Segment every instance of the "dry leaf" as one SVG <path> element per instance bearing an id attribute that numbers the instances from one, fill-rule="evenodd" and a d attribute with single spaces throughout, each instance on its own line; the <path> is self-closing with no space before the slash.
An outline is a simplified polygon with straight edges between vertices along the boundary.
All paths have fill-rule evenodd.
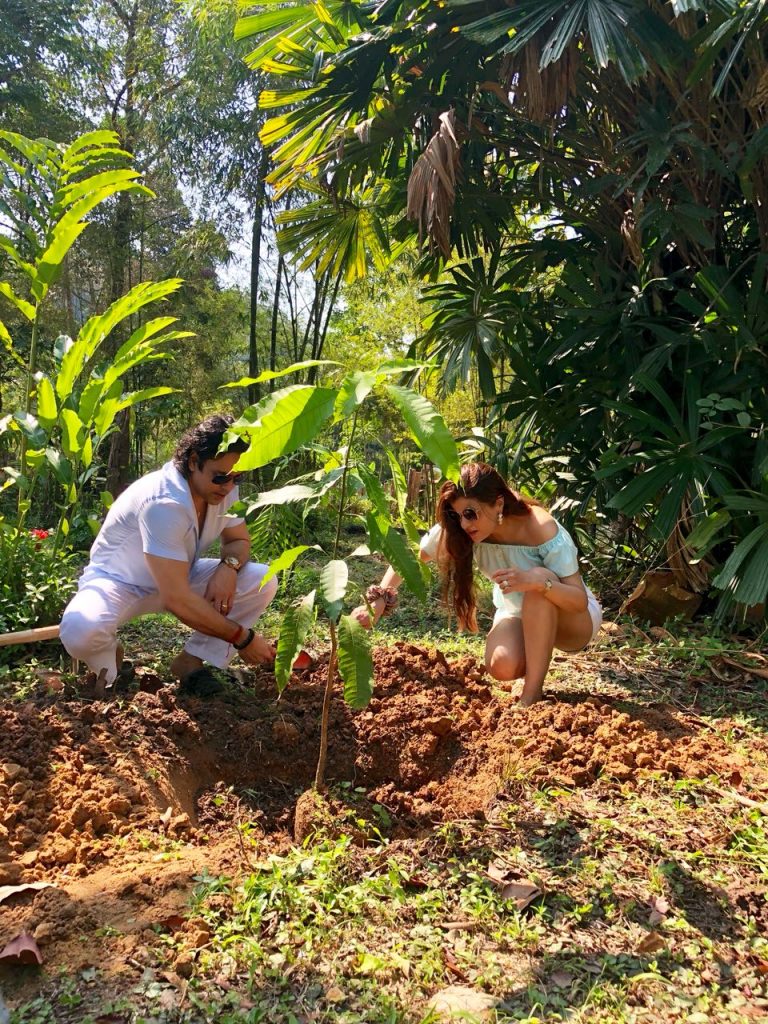
<path id="1" fill-rule="evenodd" d="M 185 924 L 186 920 L 183 916 L 176 914 L 172 914 L 160 921 L 159 925 L 164 929 L 172 932 L 177 930 Z"/>
<path id="2" fill-rule="evenodd" d="M 653 927 L 663 921 L 670 909 L 668 901 L 662 896 L 654 896 L 649 899 L 648 904 L 650 911 L 648 923 Z"/>
<path id="3" fill-rule="evenodd" d="M 502 899 L 507 900 L 513 900 L 516 904 L 518 910 L 522 911 L 532 903 L 538 896 L 542 895 L 542 890 L 538 887 L 529 883 L 511 882 L 502 886 L 500 894 Z"/>
<path id="4" fill-rule="evenodd" d="M 17 964 L 33 964 L 42 965 L 43 961 L 39 948 L 32 935 L 28 932 L 24 931 L 5 946 L 0 953 L 0 963 Z"/>
<path id="5" fill-rule="evenodd" d="M 428 1006 L 438 1020 L 452 1020 L 456 1019 L 485 1021 L 493 1019 L 494 1011 L 500 1000 L 494 996 L 463 986 L 450 986 L 434 994 L 429 1001 Z"/>
<path id="6" fill-rule="evenodd" d="M 553 984 L 560 988 L 569 988 L 574 979 L 573 975 L 565 971 L 554 971 L 549 977 Z"/>
<path id="7" fill-rule="evenodd" d="M 335 1003 L 342 1002 L 346 997 L 345 993 L 337 986 L 333 986 L 326 991 L 325 996 L 327 1001 Z"/>
<path id="8" fill-rule="evenodd" d="M 666 947 L 666 943 L 663 937 L 657 931 L 652 931 L 646 935 L 644 939 L 639 944 L 636 951 L 643 955 L 647 955 L 655 953 Z"/>
<path id="9" fill-rule="evenodd" d="M 0 904 L 15 895 L 22 893 L 27 890 L 31 890 L 35 891 L 49 887 L 56 887 L 52 883 L 42 882 L 35 882 L 16 885 L 0 886 Z"/>

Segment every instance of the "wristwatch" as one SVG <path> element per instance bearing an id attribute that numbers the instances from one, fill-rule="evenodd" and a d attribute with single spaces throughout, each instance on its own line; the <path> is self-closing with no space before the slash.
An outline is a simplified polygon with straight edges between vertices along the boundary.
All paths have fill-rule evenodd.
<path id="1" fill-rule="evenodd" d="M 233 569 L 238 573 L 242 567 L 243 564 L 236 556 L 231 555 L 221 558 L 221 563 Z"/>

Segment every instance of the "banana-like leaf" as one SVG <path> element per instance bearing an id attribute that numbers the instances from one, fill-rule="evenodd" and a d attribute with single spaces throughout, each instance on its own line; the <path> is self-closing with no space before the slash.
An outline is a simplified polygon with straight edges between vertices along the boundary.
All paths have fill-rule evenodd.
<path id="1" fill-rule="evenodd" d="M 387 384 L 386 389 L 398 406 L 415 440 L 427 456 L 440 470 L 444 477 L 455 482 L 459 480 L 459 460 L 457 446 L 442 417 L 427 399 L 413 391 L 393 384 Z"/>
<path id="2" fill-rule="evenodd" d="M 321 571 L 319 581 L 318 592 L 324 603 L 326 612 L 331 621 L 336 621 L 340 615 L 348 583 L 348 567 L 345 561 L 341 559 L 333 559 L 326 564 Z"/>
<path id="3" fill-rule="evenodd" d="M 686 545 L 699 554 L 703 554 L 709 549 L 714 538 L 731 520 L 730 514 L 724 510 L 719 510 L 706 516 L 700 521 L 686 538 Z"/>
<path id="4" fill-rule="evenodd" d="M 257 405 L 250 408 L 230 427 L 230 432 L 242 432 L 248 436 L 250 447 L 239 459 L 237 465 L 238 472 L 258 468 L 294 451 L 314 438 L 324 423 L 331 417 L 338 392 L 334 389 L 298 385 L 273 392 Z"/>
<path id="5" fill-rule="evenodd" d="M 314 618 L 315 591 L 313 590 L 298 602 L 291 605 L 284 614 L 277 645 L 277 654 L 275 662 L 275 675 L 279 693 L 284 690 L 290 678 L 293 664 L 299 652 L 303 647 Z"/>
<path id="6" fill-rule="evenodd" d="M 319 545 L 299 545 L 283 552 L 276 558 L 271 561 L 267 570 L 260 584 L 260 589 L 269 580 L 280 572 L 289 569 L 302 554 L 309 550 L 322 550 Z"/>
<path id="7" fill-rule="evenodd" d="M 234 388 L 241 388 L 275 379 L 292 373 L 316 366 L 327 365 L 340 365 L 336 362 L 331 360 L 319 360 L 311 359 L 295 363 L 283 369 L 274 371 L 270 370 L 266 370 L 255 377 L 244 377 L 235 382 L 230 382 L 221 386 L 221 389 Z"/>
<path id="8" fill-rule="evenodd" d="M 358 709 L 366 707 L 371 700 L 373 686 L 373 664 L 370 645 L 370 634 L 351 616 L 345 615 L 339 620 L 338 635 L 338 658 L 339 672 L 344 683 L 344 699 L 352 707 Z"/>
<path id="9" fill-rule="evenodd" d="M 258 494 L 255 500 L 248 505 L 248 513 L 270 505 L 281 505 L 299 501 L 304 501 L 322 496 L 338 484 L 343 475 L 343 468 L 338 467 L 309 484 L 290 484 L 280 488 Z"/>
<path id="10" fill-rule="evenodd" d="M 102 314 L 90 318 L 79 332 L 77 340 L 64 354 L 61 361 L 61 368 L 56 380 L 56 392 L 62 402 L 66 400 L 72 392 L 76 379 L 101 345 L 115 327 L 129 316 L 136 313 L 150 303 L 166 297 L 176 291 L 182 283 L 181 279 L 169 279 L 161 282 L 143 282 L 135 286 L 128 293 L 117 300 Z"/>

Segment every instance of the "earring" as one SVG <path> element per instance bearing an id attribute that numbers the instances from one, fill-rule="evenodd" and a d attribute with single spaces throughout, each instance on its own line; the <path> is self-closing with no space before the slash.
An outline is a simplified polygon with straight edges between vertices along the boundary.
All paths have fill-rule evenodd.
<path id="1" fill-rule="evenodd" d="M 502 510 L 499 510 L 496 517 L 498 526 L 502 524 L 504 519 L 504 515 Z"/>

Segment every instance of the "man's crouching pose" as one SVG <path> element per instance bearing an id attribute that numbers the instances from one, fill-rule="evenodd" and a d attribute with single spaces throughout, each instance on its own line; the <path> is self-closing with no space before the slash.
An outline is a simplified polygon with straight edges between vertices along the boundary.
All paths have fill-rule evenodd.
<path id="1" fill-rule="evenodd" d="M 248 444 L 240 440 L 229 446 L 225 454 L 216 455 L 233 417 L 214 415 L 188 431 L 180 440 L 172 461 L 130 485 L 113 503 L 90 553 L 90 561 L 80 580 L 78 591 L 64 612 L 59 637 L 70 655 L 85 662 L 104 685 L 110 686 L 115 680 L 122 656 L 115 635 L 120 624 L 149 613 L 168 611 L 195 631 L 170 667 L 182 683 L 193 683 L 193 673 L 200 675 L 204 663 L 224 669 L 237 653 L 248 665 L 273 661 L 276 650 L 251 628 L 275 596 L 277 585 L 275 577 L 260 586 L 268 566 L 250 562 L 250 539 L 244 520 L 226 512 L 237 499 L 238 476 L 232 469 Z M 199 557 L 220 537 L 221 559 Z"/>

